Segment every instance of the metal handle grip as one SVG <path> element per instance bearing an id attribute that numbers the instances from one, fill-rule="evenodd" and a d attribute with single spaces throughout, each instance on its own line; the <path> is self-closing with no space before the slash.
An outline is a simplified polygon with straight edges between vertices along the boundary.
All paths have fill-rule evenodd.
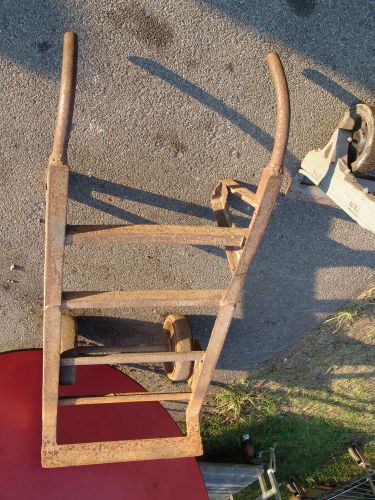
<path id="1" fill-rule="evenodd" d="M 55 131 L 52 153 L 50 159 L 52 161 L 66 163 L 67 147 L 70 133 L 74 102 L 76 71 L 77 39 L 76 35 L 72 32 L 66 32 L 64 35 L 60 93 Z"/>
<path id="2" fill-rule="evenodd" d="M 289 93 L 286 79 L 283 67 L 277 52 L 272 52 L 267 55 L 267 62 L 273 83 L 276 100 L 276 125 L 274 139 L 274 144 L 271 157 L 269 164 L 280 173 L 282 173 L 283 167 L 283 163 L 287 147 L 289 133 L 290 115 Z"/>

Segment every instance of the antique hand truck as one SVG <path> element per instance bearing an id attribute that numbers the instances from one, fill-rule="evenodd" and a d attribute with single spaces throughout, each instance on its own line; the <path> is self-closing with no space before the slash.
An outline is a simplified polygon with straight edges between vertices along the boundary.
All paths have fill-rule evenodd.
<path id="1" fill-rule="evenodd" d="M 60 95 L 53 147 L 48 163 L 46 181 L 46 212 L 43 339 L 44 345 L 43 371 L 42 467 L 56 467 L 138 460 L 161 459 L 195 456 L 203 454 L 199 423 L 199 412 L 209 385 L 249 268 L 263 235 L 280 189 L 289 129 L 289 101 L 287 85 L 282 65 L 276 52 L 268 54 L 267 60 L 276 93 L 277 115 L 274 145 L 270 161 L 264 170 L 258 188 L 255 193 L 234 180 L 226 179 L 219 182 L 212 196 L 212 205 L 219 227 L 194 227 L 171 225 L 66 226 L 69 169 L 67 165 L 67 150 L 74 100 L 76 49 L 76 36 L 72 33 L 65 33 L 64 38 Z M 174 245 L 207 245 L 224 246 L 232 274 L 228 288 L 220 290 L 159 290 L 62 292 L 64 250 L 66 245 L 130 244 L 132 243 Z M 58 405 L 118 403 L 173 400 L 188 401 L 186 413 L 187 436 L 115 441 L 58 444 L 56 436 Z M 167 347 L 159 346 L 157 353 L 147 346 L 114 348 L 76 347 L 74 312 L 83 309 L 169 306 L 173 308 L 214 304 L 218 307 L 217 316 L 206 351 L 197 348 L 197 344 L 193 343 L 188 320 L 177 314 L 169 315 L 163 326 L 168 339 Z M 59 383 L 73 383 L 75 366 L 81 365 L 147 363 L 165 362 L 170 380 L 189 380 L 190 392 L 148 392 L 95 396 L 59 397 Z M 249 228 L 237 228 L 232 221 L 228 207 L 228 195 L 236 195 L 254 208 Z"/>

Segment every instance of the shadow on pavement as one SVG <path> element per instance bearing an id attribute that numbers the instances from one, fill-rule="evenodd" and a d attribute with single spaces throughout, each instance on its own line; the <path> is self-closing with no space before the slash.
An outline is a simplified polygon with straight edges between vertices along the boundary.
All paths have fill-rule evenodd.
<path id="1" fill-rule="evenodd" d="M 72 24 L 72 15 L 70 7 L 64 2 L 53 0 L 29 0 L 25 2 L 14 0 L 6 0 L 0 3 L 0 53 L 20 63 L 35 72 L 45 74 L 50 77 L 58 77 L 60 70 L 61 49 L 63 32 L 69 30 Z"/>
<path id="2" fill-rule="evenodd" d="M 306 69 L 301 73 L 307 78 L 312 81 L 320 87 L 325 90 L 344 103 L 349 107 L 354 104 L 361 102 L 355 95 L 348 91 L 340 85 L 329 78 L 319 71 L 312 69 Z"/>
<path id="3" fill-rule="evenodd" d="M 352 249 L 329 238 L 331 219 L 336 218 L 347 220 L 347 216 L 338 209 L 290 199 L 280 195 L 263 240 L 252 265 L 243 291 L 242 302 L 238 307 L 238 316 L 233 321 L 217 368 L 225 370 L 246 371 L 257 363 L 267 360 L 280 351 L 291 347 L 316 325 L 320 317 L 334 312 L 344 304 L 345 300 L 318 299 L 315 286 L 320 268 L 353 267 L 371 266 L 371 252 Z M 93 193 L 102 193 L 157 208 L 169 210 L 212 221 L 214 217 L 211 209 L 197 204 L 122 185 L 110 181 L 71 172 L 69 198 L 134 224 L 148 223 L 152 221 L 94 197 Z M 148 59 L 132 57 L 131 61 L 153 74 L 165 80 L 234 123 L 261 143 L 267 150 L 272 150 L 272 137 L 243 116 L 197 86 L 161 65 Z M 214 321 L 213 316 L 189 316 L 194 334 L 206 347 Z M 244 206 L 237 203 L 235 221 L 237 226 L 248 225 L 249 214 Z M 205 246 L 203 249 L 224 258 L 224 252 L 220 249 Z"/>
<path id="4" fill-rule="evenodd" d="M 338 10 L 329 2 L 316 2 L 312 0 L 280 0 L 273 2 L 240 2 L 236 0 L 203 0 L 207 5 L 224 13 L 235 21 L 251 30 L 255 30 L 319 63 L 323 64 L 350 80 L 373 90 L 374 86 L 374 65 L 368 63 L 368 54 L 373 54 L 374 44 L 372 35 L 375 18 L 375 2 L 360 3 L 346 2 L 347 8 L 342 4 Z M 353 19 L 362 22 L 356 22 L 354 28 Z M 353 50 L 355 46 L 361 50 Z"/>
<path id="5" fill-rule="evenodd" d="M 273 145 L 273 137 L 243 115 L 223 102 L 181 76 L 162 65 L 150 59 L 130 55 L 129 60 L 136 65 L 165 81 L 177 88 L 182 92 L 192 97 L 221 116 L 240 128 L 244 132 L 253 138 L 267 150 L 271 153 Z M 285 165 L 298 163 L 298 159 L 291 153 L 287 151 L 285 161 Z"/>
<path id="6" fill-rule="evenodd" d="M 280 195 L 263 240 L 252 265 L 243 291 L 242 302 L 238 307 L 240 318 L 234 318 L 218 365 L 218 369 L 245 371 L 258 363 L 270 358 L 278 352 L 295 344 L 319 321 L 319 315 L 329 314 L 340 308 L 346 300 L 321 300 L 316 297 L 315 286 L 317 274 L 321 268 L 370 265 L 372 256 L 370 251 L 354 250 L 327 237 L 322 238 L 322 234 L 329 234 L 331 217 L 346 218 L 345 214 L 336 209 L 289 199 Z M 70 198 L 111 214 L 129 223 L 149 223 L 151 222 L 108 203 L 103 204 L 91 196 L 93 191 L 102 192 L 153 206 L 157 208 L 165 208 L 207 219 L 213 219 L 211 210 L 199 205 L 124 186 L 111 182 L 72 172 L 70 186 Z M 188 317 L 192 325 L 193 333 L 206 348 L 215 317 L 210 315 L 193 315 Z M 204 246 L 205 251 L 214 252 L 224 258 L 224 253 L 219 249 Z M 235 219 L 238 226 L 243 225 L 247 219 L 238 215 Z M 117 317 L 115 331 L 120 332 L 121 321 Z M 132 325 L 133 330 L 140 328 L 141 322 L 137 322 Z M 323 209 L 327 215 L 324 219 L 319 214 Z M 124 319 L 124 326 L 131 320 Z M 326 224 L 322 229 L 322 219 Z"/>

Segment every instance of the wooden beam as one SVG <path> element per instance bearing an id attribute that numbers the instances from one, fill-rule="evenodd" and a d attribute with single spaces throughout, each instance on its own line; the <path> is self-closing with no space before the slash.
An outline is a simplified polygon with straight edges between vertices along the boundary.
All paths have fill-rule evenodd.
<path id="1" fill-rule="evenodd" d="M 193 457 L 201 455 L 203 451 L 202 443 L 199 433 L 193 435 L 184 437 L 173 437 L 116 441 L 95 442 L 66 444 L 61 445 L 52 443 L 45 443 L 42 449 L 42 467 L 59 467 L 85 465 L 142 460 L 170 459 L 186 457 Z"/>
<path id="2" fill-rule="evenodd" d="M 88 356 L 68 357 L 60 359 L 60 366 L 72 366 L 85 365 L 118 364 L 149 363 L 171 362 L 178 361 L 182 362 L 187 361 L 199 361 L 204 357 L 205 351 L 192 351 L 184 353 L 174 352 L 154 352 L 132 353 L 115 353 L 111 354 L 94 356 L 95 355 Z"/>
<path id="3" fill-rule="evenodd" d="M 104 244 L 125 244 L 134 243 L 153 244 L 186 245 L 241 246 L 246 238 L 247 234 L 246 230 L 241 228 L 224 228 L 204 226 L 184 226 L 172 225 L 168 226 L 156 225 L 122 225 L 114 226 L 92 225 L 75 225 L 67 226 L 65 242 L 66 245 L 76 244 L 81 245 L 87 244 L 91 245 Z"/>
<path id="4" fill-rule="evenodd" d="M 62 305 L 63 309 L 71 310 L 80 309 L 115 308 L 130 307 L 150 307 L 165 306 L 176 307 L 191 306 L 218 305 L 226 290 L 211 290 L 189 289 L 187 290 L 145 290 L 123 291 L 103 291 L 81 292 L 63 292 L 62 297 Z"/>
<path id="5" fill-rule="evenodd" d="M 59 397 L 59 406 L 76 405 L 104 404 L 121 403 L 142 402 L 165 401 L 189 401 L 191 394 L 190 392 L 138 392 L 134 393 L 114 394 L 108 394 L 100 396 Z"/>

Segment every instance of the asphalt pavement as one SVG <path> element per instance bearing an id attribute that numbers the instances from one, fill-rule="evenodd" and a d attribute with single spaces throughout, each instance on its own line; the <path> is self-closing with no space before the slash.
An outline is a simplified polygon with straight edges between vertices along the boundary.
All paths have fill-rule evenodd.
<path id="1" fill-rule="evenodd" d="M 268 51 L 277 50 L 284 64 L 290 88 L 292 119 L 283 190 L 251 270 L 214 377 L 215 384 L 241 379 L 251 367 L 292 346 L 314 326 L 374 281 L 375 237 L 337 209 L 290 199 L 282 193 L 308 150 L 325 145 L 347 106 L 360 101 L 375 103 L 374 35 L 375 3 L 370 1 L 328 1 L 276 0 L 272 2 L 221 0 L 88 1 L 4 0 L 0 6 L 1 141 L 0 146 L 1 189 L 0 210 L 1 257 L 0 296 L 1 315 L 0 351 L 42 346 L 42 318 L 44 230 L 44 171 L 51 147 L 58 94 L 63 31 L 76 31 L 79 41 L 77 93 L 69 153 L 71 171 L 68 218 L 69 223 L 125 223 L 214 224 L 209 199 L 218 179 L 231 177 L 256 186 L 272 149 L 275 106 L 265 57 Z M 230 278 L 224 253 L 213 248 L 128 246 L 67 249 L 65 289 L 78 290 L 154 288 L 223 288 Z M 102 333 L 108 341 L 130 343 L 159 335 L 160 325 L 168 310 L 133 311 L 110 313 L 111 318 L 83 318 L 78 322 L 83 341 L 96 341 Z M 205 345 L 216 311 L 199 309 L 190 312 L 194 335 Z M 248 213 L 240 209 L 236 212 L 238 224 L 246 224 Z"/>

